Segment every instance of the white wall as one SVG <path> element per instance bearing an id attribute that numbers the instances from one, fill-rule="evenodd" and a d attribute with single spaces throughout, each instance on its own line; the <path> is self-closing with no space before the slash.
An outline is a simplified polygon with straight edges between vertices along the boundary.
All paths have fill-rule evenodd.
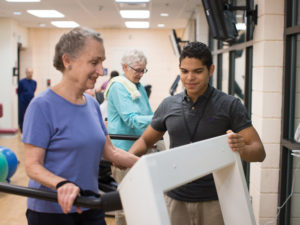
<path id="1" fill-rule="evenodd" d="M 255 214 L 259 223 L 263 225 L 275 219 L 277 211 L 278 197 L 279 166 L 280 150 L 281 121 L 282 117 L 281 113 L 282 103 L 282 85 L 283 63 L 283 50 L 284 42 L 283 38 L 284 24 L 284 1 L 280 0 L 256 0 L 255 3 L 258 4 L 258 23 L 254 30 L 253 63 L 253 88 L 252 92 L 253 100 L 252 115 L 253 123 L 261 137 L 266 151 L 266 158 L 263 163 L 252 163 L 250 174 L 250 189 L 253 199 L 253 203 L 255 210 Z"/>
<path id="2" fill-rule="evenodd" d="M 109 71 L 116 70 L 122 73 L 121 66 L 121 58 L 124 52 L 129 49 L 135 48 L 143 50 L 148 59 L 148 63 L 147 68 L 150 70 L 144 76 L 142 82 L 147 83 L 152 85 L 152 92 L 150 98 L 150 103 L 154 111 L 163 98 L 169 96 L 169 89 L 179 71 L 178 66 L 178 61 L 173 52 L 169 37 L 170 29 L 149 29 L 145 30 L 125 29 L 101 29 L 100 32 L 104 40 L 104 44 L 106 52 L 106 58 L 104 65 Z M 66 32 L 69 30 L 57 29 L 29 29 L 29 43 L 27 48 L 22 51 L 21 64 L 22 72 L 28 66 L 32 66 L 34 70 L 34 79 L 36 79 L 38 84 L 37 89 L 37 93 L 46 89 L 46 80 L 51 79 L 53 85 L 60 81 L 61 76 L 60 72 L 55 70 L 52 64 L 54 53 L 54 47 L 62 33 Z M 98 79 L 96 86 L 101 86 L 99 85 L 109 77 L 105 76 Z"/>
<path id="3" fill-rule="evenodd" d="M 0 101 L 3 105 L 3 116 L 0 120 L 0 129 L 4 129 L 17 128 L 17 96 L 16 92 L 17 84 L 17 78 L 12 76 L 13 67 L 17 66 L 17 42 L 27 44 L 27 32 L 25 28 L 20 27 L 17 23 L 12 20 L 6 19 L 0 19 L 0 33 L 1 31 L 0 40 L 0 66 L 1 70 L 0 95 Z"/>
<path id="4" fill-rule="evenodd" d="M 202 42 L 206 44 L 208 44 L 209 30 L 208 24 L 206 18 L 205 12 L 202 3 L 201 6 L 199 8 L 195 9 L 195 14 L 194 16 L 196 20 L 196 40 Z"/>

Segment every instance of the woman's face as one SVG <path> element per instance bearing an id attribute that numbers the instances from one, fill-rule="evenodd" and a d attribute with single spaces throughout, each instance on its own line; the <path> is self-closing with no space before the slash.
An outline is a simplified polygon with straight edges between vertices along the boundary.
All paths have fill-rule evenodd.
<path id="1" fill-rule="evenodd" d="M 138 84 L 140 80 L 144 74 L 145 68 L 146 70 L 146 65 L 143 63 L 135 63 L 131 65 L 124 64 L 123 66 L 124 74 L 128 80 L 129 79 L 132 82 Z"/>
<path id="2" fill-rule="evenodd" d="M 75 84 L 80 89 L 84 91 L 88 89 L 93 89 L 95 85 L 97 78 L 104 75 L 103 61 L 105 60 L 105 50 L 103 44 L 96 40 L 91 38 L 86 40 L 85 45 L 78 55 L 75 59 L 71 59 L 69 64 L 71 67 L 69 70 L 67 64 L 66 69 L 68 78 L 72 80 Z"/>

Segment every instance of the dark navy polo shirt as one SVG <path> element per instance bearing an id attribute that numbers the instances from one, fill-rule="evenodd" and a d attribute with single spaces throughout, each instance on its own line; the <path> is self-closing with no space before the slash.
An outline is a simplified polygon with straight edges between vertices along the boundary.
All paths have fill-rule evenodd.
<path id="1" fill-rule="evenodd" d="M 207 89 L 203 95 L 199 97 L 195 103 L 187 96 L 185 91 L 174 96 L 167 97 L 159 106 L 155 113 L 151 123 L 152 128 L 160 132 L 168 131 L 170 138 L 170 148 L 176 147 L 226 134 L 226 130 L 232 129 L 235 133 L 253 125 L 244 106 L 238 98 L 224 93 L 214 88 L 209 85 Z M 168 196 L 177 200 L 191 202 L 216 200 L 218 199 L 212 174 L 206 176 L 184 185 L 168 192 Z"/>

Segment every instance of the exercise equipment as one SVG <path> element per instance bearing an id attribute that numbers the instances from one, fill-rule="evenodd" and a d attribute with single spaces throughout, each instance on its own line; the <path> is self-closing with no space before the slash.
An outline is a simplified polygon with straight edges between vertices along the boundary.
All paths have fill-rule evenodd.
<path id="1" fill-rule="evenodd" d="M 75 199 L 74 204 L 74 205 L 93 209 L 98 209 L 106 211 L 113 211 L 122 209 L 122 205 L 120 200 L 119 193 L 115 191 L 116 192 L 111 192 L 103 194 L 100 198 L 90 197 L 82 197 L 80 196 Z M 51 192 L 43 190 L 13 185 L 1 182 L 0 183 L 0 191 L 3 192 L 12 194 L 40 199 L 48 201 L 57 202 L 57 193 L 55 192 Z"/>
<path id="2" fill-rule="evenodd" d="M 135 135 L 131 135 L 115 134 L 109 134 L 109 135 L 111 139 L 126 140 L 137 140 L 140 136 Z"/>
<path id="3" fill-rule="evenodd" d="M 99 168 L 98 185 L 99 190 L 102 192 L 108 192 L 117 191 L 118 184 L 114 179 L 112 176 L 111 168 L 112 164 L 111 162 L 103 159 L 102 158 L 100 164 Z"/>
<path id="4" fill-rule="evenodd" d="M 174 148 L 174 149 L 146 155 L 142 156 L 127 174 L 119 185 L 118 189 L 120 193 L 122 203 L 128 225 L 170 225 L 170 222 L 164 197 L 164 192 L 168 191 L 184 184 L 211 173 L 213 174 L 221 208 L 225 225 L 256 225 L 242 166 L 239 154 L 231 150 L 228 144 L 228 138 L 226 134 L 218 137 L 213 138 Z"/>
<path id="5" fill-rule="evenodd" d="M 228 144 L 227 134 L 214 138 L 178 147 L 168 151 L 164 151 L 153 154 L 144 155 L 140 159 L 131 169 L 124 178 L 118 187 L 120 194 L 116 191 L 105 193 L 99 198 L 81 197 L 77 197 L 74 204 L 78 206 L 101 209 L 105 211 L 113 211 L 122 209 L 123 206 L 128 225 L 170 225 L 168 214 L 164 198 L 163 193 L 191 181 L 211 173 L 213 174 L 225 225 L 256 225 L 251 204 L 250 199 L 239 154 L 231 150 Z M 50 201 L 57 201 L 57 196 L 55 192 L 50 192 L 6 184 L 0 182 L 0 191 L 25 196 L 42 199 Z"/>
<path id="6" fill-rule="evenodd" d="M 9 182 L 9 179 L 13 176 L 16 171 L 18 164 L 18 160 L 16 155 L 11 149 L 4 147 L 0 146 L 0 151 L 6 158 L 6 159 L 8 166 L 8 172 L 6 180 Z"/>
<path id="7" fill-rule="evenodd" d="M 0 153 L 0 180 L 1 182 L 6 180 L 8 173 L 8 164 L 5 156 L 1 151 Z"/>

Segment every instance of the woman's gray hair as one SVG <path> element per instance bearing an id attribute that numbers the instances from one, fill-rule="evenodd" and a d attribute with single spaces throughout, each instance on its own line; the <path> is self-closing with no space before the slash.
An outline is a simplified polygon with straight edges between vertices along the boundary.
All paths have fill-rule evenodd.
<path id="1" fill-rule="evenodd" d="M 62 35 L 55 47 L 55 53 L 53 61 L 53 64 L 56 69 L 62 72 L 66 69 L 65 68 L 62 59 L 63 54 L 66 54 L 73 58 L 76 58 L 82 49 L 84 48 L 86 39 L 91 38 L 95 39 L 101 43 L 103 43 L 103 39 L 101 37 L 99 33 L 91 29 L 83 27 L 77 27 L 79 28 L 75 28 L 69 32 Z"/>
<path id="2" fill-rule="evenodd" d="M 135 49 L 133 50 L 127 51 L 124 55 L 121 60 L 122 65 L 126 64 L 128 65 L 132 65 L 136 63 L 145 64 L 146 66 L 147 62 L 147 59 L 143 52 Z"/>

